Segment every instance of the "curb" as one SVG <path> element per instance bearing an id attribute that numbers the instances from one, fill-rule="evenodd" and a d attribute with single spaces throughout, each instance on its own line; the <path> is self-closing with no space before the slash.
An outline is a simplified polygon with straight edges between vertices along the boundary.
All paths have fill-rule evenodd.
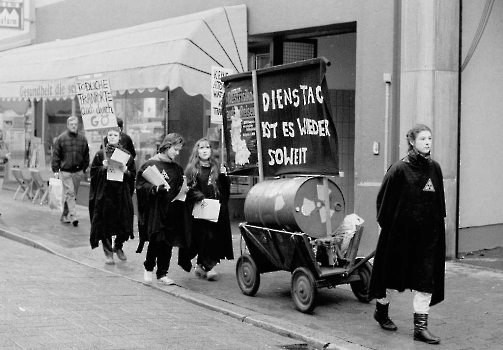
<path id="1" fill-rule="evenodd" d="M 280 321 L 275 318 L 255 312 L 237 305 L 211 298 L 176 285 L 163 288 L 150 284 L 110 271 L 98 268 L 68 257 L 53 250 L 40 243 L 22 236 L 0 228 L 0 236 L 13 240 L 18 242 L 47 252 L 87 267 L 114 275 L 164 292 L 170 295 L 191 303 L 236 319 L 240 321 L 285 337 L 304 342 L 319 350 L 365 350 L 369 348 L 339 338 L 327 336 L 325 333 L 320 332 L 285 321 Z"/>

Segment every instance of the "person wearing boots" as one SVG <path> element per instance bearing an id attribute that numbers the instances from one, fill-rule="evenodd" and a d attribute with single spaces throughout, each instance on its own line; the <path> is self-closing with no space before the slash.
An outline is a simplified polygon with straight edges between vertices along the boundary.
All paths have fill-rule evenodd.
<path id="1" fill-rule="evenodd" d="M 408 155 L 394 164 L 387 171 L 377 196 L 377 220 L 382 230 L 378 240 L 369 289 L 370 296 L 377 299 L 374 317 L 382 328 L 389 331 L 396 331 L 397 327 L 389 316 L 388 312 L 391 299 L 394 291 L 402 292 L 406 289 L 413 290 L 414 326 L 414 340 L 437 345 L 441 339 L 428 331 L 428 314 L 430 307 L 444 300 L 445 260 L 445 228 L 444 219 L 446 214 L 442 171 L 439 164 L 431 158 L 432 134 L 429 127 L 418 123 L 407 133 Z"/>
<path id="2" fill-rule="evenodd" d="M 91 224 L 90 243 L 92 249 L 97 248 L 101 240 L 107 265 L 114 265 L 114 252 L 119 259 L 126 262 L 127 258 L 123 250 L 123 243 L 133 236 L 134 211 L 132 198 L 136 173 L 135 163 L 131 154 L 119 145 L 120 137 L 120 128 L 113 128 L 106 131 L 109 142 L 105 147 L 105 152 L 101 148 L 95 155 L 91 167 L 90 176 L 91 174 L 89 201 L 89 211 Z M 112 156 L 117 149 L 127 154 L 128 158 L 125 164 L 111 160 Z M 113 246 L 111 240 L 115 236 Z M 114 173 L 119 175 L 114 178 Z"/>

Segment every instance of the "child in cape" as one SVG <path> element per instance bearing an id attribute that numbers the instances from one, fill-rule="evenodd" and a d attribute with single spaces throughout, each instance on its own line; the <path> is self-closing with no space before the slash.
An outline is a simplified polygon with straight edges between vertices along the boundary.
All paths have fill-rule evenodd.
<path id="1" fill-rule="evenodd" d="M 136 186 L 138 202 L 138 223 L 140 242 L 136 253 L 141 253 L 145 242 L 149 241 L 144 267 L 144 282 L 151 283 L 153 270 L 157 266 L 156 275 L 158 284 L 171 285 L 175 282 L 167 276 L 170 265 L 173 247 L 179 247 L 179 265 L 185 270 L 189 272 L 192 266 L 190 260 L 184 250 L 190 243 L 189 215 L 184 202 L 180 201 L 173 201 L 180 191 L 184 180 L 183 169 L 175 160 L 184 144 L 184 140 L 182 136 L 176 133 L 167 134 L 159 148 L 158 153 L 143 164 L 137 174 Z M 151 184 L 142 174 L 150 166 L 155 166 L 164 178 L 167 184 L 158 186 Z"/>
<path id="2" fill-rule="evenodd" d="M 192 241 L 191 250 L 193 258 L 197 254 L 197 265 L 195 271 L 196 276 L 212 281 L 218 279 L 218 274 L 215 270 L 215 266 L 223 259 L 233 260 L 232 236 L 229 217 L 228 204 L 230 192 L 230 183 L 226 174 L 225 167 L 220 168 L 213 154 L 210 142 L 206 137 L 196 141 L 185 172 L 189 189 L 187 195 L 187 204 L 197 205 L 206 199 L 217 199 L 220 203 L 220 210 L 217 222 L 193 218 L 192 225 Z"/>

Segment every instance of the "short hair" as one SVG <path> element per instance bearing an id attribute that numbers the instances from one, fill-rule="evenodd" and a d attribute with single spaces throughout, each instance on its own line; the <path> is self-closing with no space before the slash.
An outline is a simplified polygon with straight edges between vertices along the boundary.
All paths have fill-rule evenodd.
<path id="1" fill-rule="evenodd" d="M 413 149 L 412 143 L 416 140 L 417 135 L 422 131 L 429 131 L 431 134 L 431 129 L 427 126 L 423 124 L 416 124 L 407 132 L 406 137 L 408 145 L 408 149 L 411 150 Z"/>
<path id="2" fill-rule="evenodd" d="M 183 137 L 180 134 L 176 133 L 169 133 L 169 134 L 165 136 L 162 142 L 159 147 L 159 152 L 161 153 L 168 148 L 169 148 L 174 145 L 180 144 L 183 146 L 185 142 Z"/>
<path id="3" fill-rule="evenodd" d="M 77 121 L 78 123 L 78 117 L 73 115 L 71 116 L 67 119 L 67 125 L 72 121 Z"/>

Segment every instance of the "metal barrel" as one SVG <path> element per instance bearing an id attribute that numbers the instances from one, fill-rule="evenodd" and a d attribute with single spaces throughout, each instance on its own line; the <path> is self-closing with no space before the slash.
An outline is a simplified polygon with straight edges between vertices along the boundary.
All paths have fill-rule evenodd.
<path id="1" fill-rule="evenodd" d="M 244 208 L 245 219 L 249 224 L 282 229 L 294 232 L 303 232 L 314 237 L 323 237 L 328 236 L 326 218 L 327 214 L 325 202 L 326 188 L 323 183 L 324 179 L 328 180 L 328 192 L 331 227 L 333 233 L 345 217 L 345 206 L 343 194 L 337 185 L 331 180 L 322 176 L 314 177 L 305 177 L 285 178 L 262 181 L 252 187 L 245 199 Z"/>

